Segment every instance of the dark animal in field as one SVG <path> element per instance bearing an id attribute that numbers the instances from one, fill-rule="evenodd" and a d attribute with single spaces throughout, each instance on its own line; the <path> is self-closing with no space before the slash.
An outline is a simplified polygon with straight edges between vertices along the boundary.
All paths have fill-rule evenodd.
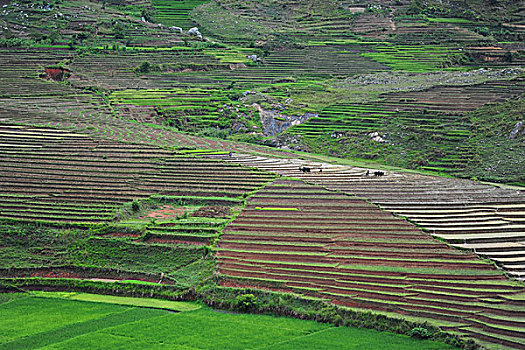
<path id="1" fill-rule="evenodd" d="M 303 172 L 304 173 L 308 173 L 312 170 L 311 169 L 310 167 L 306 167 L 302 166 L 304 167 L 299 167 L 299 170 Z"/>
<path id="2" fill-rule="evenodd" d="M 368 169 L 365 174 L 365 176 L 369 176 L 370 175 L 370 171 Z"/>
<path id="3" fill-rule="evenodd" d="M 375 171 L 374 174 L 374 176 L 379 177 L 384 175 L 385 173 L 382 171 Z"/>

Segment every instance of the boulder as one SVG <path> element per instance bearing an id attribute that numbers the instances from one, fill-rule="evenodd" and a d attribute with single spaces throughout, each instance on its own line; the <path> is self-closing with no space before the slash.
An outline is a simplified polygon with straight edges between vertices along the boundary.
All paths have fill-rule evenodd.
<path id="1" fill-rule="evenodd" d="M 196 27 L 194 27 L 188 30 L 188 32 L 189 35 L 197 36 L 198 38 L 202 40 L 203 38 L 203 37 L 198 28 Z"/>
<path id="2" fill-rule="evenodd" d="M 172 31 L 178 32 L 182 34 L 183 33 L 183 29 L 180 27 L 172 26 L 168 28 Z"/>
<path id="3" fill-rule="evenodd" d="M 246 57 L 250 59 L 254 62 L 258 62 L 262 60 L 256 55 L 254 54 L 253 55 L 249 55 Z"/>
<path id="4" fill-rule="evenodd" d="M 369 137 L 370 135 L 371 140 L 375 141 L 376 142 L 382 143 L 386 143 L 387 141 L 381 137 L 381 135 L 377 132 L 373 132 L 368 134 Z"/>
<path id="5" fill-rule="evenodd" d="M 516 139 L 520 133 L 521 131 L 522 135 L 525 131 L 525 127 L 523 122 L 522 121 L 518 121 L 513 129 L 510 134 L 510 139 Z"/>

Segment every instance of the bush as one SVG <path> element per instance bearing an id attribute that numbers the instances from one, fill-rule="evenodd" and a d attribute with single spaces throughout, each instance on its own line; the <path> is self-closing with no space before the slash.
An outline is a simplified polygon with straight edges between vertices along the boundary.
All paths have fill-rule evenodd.
<path id="1" fill-rule="evenodd" d="M 257 297 L 253 294 L 244 294 L 237 296 L 235 299 L 235 307 L 239 310 L 245 312 L 251 311 L 255 309 L 259 306 L 259 303 Z"/>
<path id="2" fill-rule="evenodd" d="M 135 67 L 135 71 L 139 73 L 147 73 L 156 71 L 160 71 L 160 67 L 159 65 L 151 64 L 151 63 L 147 61 L 143 61 L 136 69 Z"/>
<path id="3" fill-rule="evenodd" d="M 138 212 L 140 209 L 140 205 L 138 201 L 133 201 L 131 207 L 132 205 L 132 209 L 134 212 Z"/>
<path id="4" fill-rule="evenodd" d="M 17 47 L 28 47 L 32 45 L 32 41 L 27 39 L 19 38 L 0 38 L 0 47 L 6 48 Z"/>
<path id="5" fill-rule="evenodd" d="M 427 329 L 423 327 L 416 327 L 407 333 L 407 335 L 414 338 L 423 339 L 429 339 L 432 335 L 432 333 Z"/>
<path id="6" fill-rule="evenodd" d="M 119 22 L 116 22 L 113 26 L 113 33 L 115 38 L 118 39 L 124 39 L 125 37 L 125 29 L 123 24 Z"/>
<path id="7" fill-rule="evenodd" d="M 423 6 L 420 0 L 412 0 L 410 5 L 407 9 L 406 13 L 410 15 L 414 15 L 419 14 L 422 10 Z"/>

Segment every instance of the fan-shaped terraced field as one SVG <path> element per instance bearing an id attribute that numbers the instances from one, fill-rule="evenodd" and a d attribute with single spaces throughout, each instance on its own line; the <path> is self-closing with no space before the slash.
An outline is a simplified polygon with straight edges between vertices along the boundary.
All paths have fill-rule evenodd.
<path id="1" fill-rule="evenodd" d="M 395 214 L 406 218 L 419 225 L 433 235 L 459 248 L 470 249 L 481 256 L 490 258 L 510 275 L 521 280 L 524 273 L 523 260 L 525 243 L 524 229 L 525 197 L 521 190 L 504 189 L 471 181 L 386 171 L 386 175 L 381 177 L 373 176 L 373 169 L 366 177 L 366 169 L 332 165 L 301 160 L 282 160 L 259 157 L 237 155 L 235 159 L 244 165 L 255 166 L 268 171 L 274 171 L 282 175 L 298 177 L 306 181 L 334 190 L 364 198 Z M 311 173 L 303 173 L 298 170 L 302 166 L 311 167 Z"/>
<path id="2" fill-rule="evenodd" d="M 522 349 L 524 337 L 525 305 L 519 301 L 525 290 L 521 285 L 511 282 L 488 262 L 478 259 L 475 254 L 454 249 L 436 240 L 411 224 L 360 199 L 298 181 L 278 180 L 249 199 L 244 210 L 224 231 L 218 246 L 219 271 L 224 277 L 222 285 L 247 286 L 293 292 L 328 299 L 336 303 L 355 308 L 387 311 L 449 322 L 447 329 L 468 334 L 483 340 Z"/>

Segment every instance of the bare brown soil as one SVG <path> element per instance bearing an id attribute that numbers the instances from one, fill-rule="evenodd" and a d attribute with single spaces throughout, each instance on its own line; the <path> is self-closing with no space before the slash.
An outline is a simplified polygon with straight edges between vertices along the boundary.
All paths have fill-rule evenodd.
<path id="1" fill-rule="evenodd" d="M 150 218 L 161 219 L 169 219 L 176 218 L 183 215 L 185 211 L 185 207 L 176 207 L 169 205 L 163 205 L 158 209 L 153 210 L 142 216 L 137 217 L 140 219 Z"/>
<path id="2" fill-rule="evenodd" d="M 311 187 L 315 191 L 312 198 L 308 198 L 308 185 L 300 185 L 304 193 L 299 196 L 286 196 L 294 191 L 293 181 L 276 181 L 280 186 L 268 187 L 251 198 L 247 207 L 226 229 L 219 243 L 220 250 L 217 254 L 219 272 L 223 278 L 221 285 L 276 290 L 290 290 L 296 293 L 328 299 L 337 304 L 353 307 L 389 311 L 406 315 L 458 322 L 485 329 L 473 321 L 480 312 L 489 315 L 513 315 L 510 309 L 501 307 L 513 305 L 502 296 L 524 292 L 524 287 L 504 283 L 506 276 L 495 273 L 493 265 L 480 262 L 474 253 L 457 251 L 440 242 L 403 220 L 395 217 L 357 198 L 349 199 L 332 192 L 319 193 L 319 188 Z M 295 208 L 298 210 L 259 210 L 266 207 Z M 489 330 L 493 333 L 516 336 L 516 332 Z M 519 322 L 507 321 L 504 326 L 521 327 Z M 368 189 L 363 185 L 364 190 L 376 191 L 379 197 L 386 189 Z M 484 196 L 483 191 L 472 191 L 474 196 Z M 415 192 L 405 198 L 419 195 Z M 279 200 L 277 191 L 283 193 Z M 273 194 L 268 198 L 266 191 Z M 457 270 L 465 272 L 456 275 Z"/>
<path id="3" fill-rule="evenodd" d="M 228 207 L 222 206 L 205 206 L 200 208 L 191 215 L 194 217 L 199 217 L 220 218 L 225 218 L 229 216 L 230 214 L 230 210 Z"/>

